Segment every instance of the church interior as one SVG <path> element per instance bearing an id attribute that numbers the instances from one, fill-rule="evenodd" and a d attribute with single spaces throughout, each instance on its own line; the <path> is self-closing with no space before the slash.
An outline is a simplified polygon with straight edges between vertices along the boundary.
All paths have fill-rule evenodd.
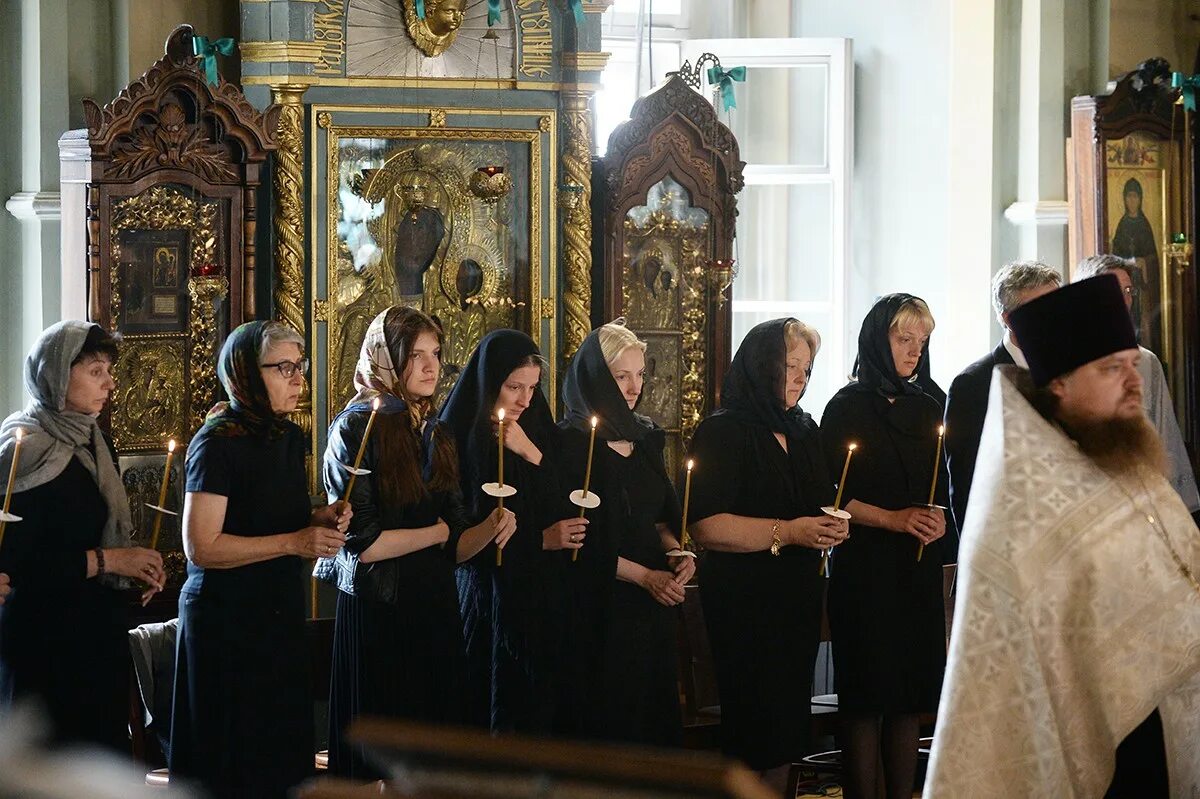
<path id="1" fill-rule="evenodd" d="M 229 389 L 224 354 L 242 324 L 275 319 L 299 336 L 303 385 L 287 418 L 301 433 L 306 491 L 315 507 L 329 501 L 328 455 L 340 417 L 362 399 L 365 343 L 394 306 L 420 310 L 444 332 L 430 405 L 436 413 L 471 376 L 480 342 L 497 330 L 520 330 L 540 354 L 540 388 L 553 418 L 564 425 L 592 331 L 620 318 L 640 342 L 645 367 L 636 409 L 662 438 L 664 476 L 684 505 L 673 557 L 701 561 L 674 601 L 666 630 L 682 732 L 673 748 L 512 734 L 484 727 L 423 725 L 424 717 L 364 718 L 351 733 L 381 779 L 327 770 L 345 586 L 311 577 L 315 555 L 304 555 L 304 646 L 315 767 L 293 796 L 779 796 L 920 796 L 938 708 L 910 714 L 917 742 L 912 791 L 897 788 L 880 768 L 878 794 L 844 791 L 838 680 L 827 613 L 814 617 L 813 647 L 795 673 L 806 694 L 802 757 L 756 762 L 739 753 L 713 655 L 703 542 L 689 539 L 688 500 L 709 508 L 695 434 L 720 405 L 740 347 L 757 325 L 786 316 L 816 330 L 799 403 L 814 424 L 858 367 L 868 311 L 898 291 L 921 299 L 931 316 L 921 369 L 942 388 L 1005 337 L 992 280 L 1005 263 L 1038 262 L 1069 283 L 1083 258 L 1108 253 L 1127 259 L 1137 342 L 1158 357 L 1192 470 L 1200 447 L 1200 286 L 1196 278 L 1200 0 L 293 0 L 3 0 L 0 20 L 0 401 L 7 416 L 30 404 L 28 355 L 60 320 L 83 320 L 120 336 L 107 403 L 97 417 L 128 498 L 132 545 L 158 553 L 163 589 L 129 604 L 129 681 L 118 688 L 129 718 L 119 771 L 89 770 L 25 737 L 0 680 L 0 796 L 269 796 L 248 790 L 191 790 L 171 769 L 172 679 L 179 679 L 173 622 L 184 605 L 197 551 L 185 535 L 185 496 L 196 490 L 185 452 Z M 955 558 L 950 550 L 930 567 L 945 607 L 934 644 L 954 638 Z M 927 507 L 945 509 L 941 434 L 929 432 L 935 466 Z M 839 487 L 862 454 L 827 451 Z M 579 517 L 586 515 L 593 456 L 589 446 Z M 505 487 L 504 420 L 500 415 L 499 487 Z M 14 630 L 20 586 L 7 607 Z"/>

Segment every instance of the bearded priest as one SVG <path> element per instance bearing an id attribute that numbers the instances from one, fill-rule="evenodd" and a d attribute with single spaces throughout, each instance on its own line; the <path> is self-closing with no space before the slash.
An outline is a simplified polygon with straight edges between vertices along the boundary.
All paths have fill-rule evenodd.
<path id="1" fill-rule="evenodd" d="M 1006 366 L 995 370 L 960 554 L 959 593 L 924 799 L 1009 796 L 1084 799 L 1200 796 L 1200 533 L 1168 479 L 1162 444 L 1142 412 L 1138 346 L 1116 277 L 1103 275 L 1063 287 L 1014 310 L 1009 320 L 1031 367 L 1028 373 Z M 1133 775 L 1134 788 L 1121 787 Z"/>

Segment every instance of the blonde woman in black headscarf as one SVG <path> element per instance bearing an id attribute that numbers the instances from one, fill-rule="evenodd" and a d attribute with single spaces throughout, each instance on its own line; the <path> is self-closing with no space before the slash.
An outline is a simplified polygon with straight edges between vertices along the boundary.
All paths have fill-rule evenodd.
<path id="1" fill-rule="evenodd" d="M 22 698 L 36 698 L 48 711 L 56 741 L 89 743 L 127 751 L 128 683 L 127 604 L 121 592 L 139 579 L 145 601 L 165 583 L 160 553 L 131 545 L 130 509 L 112 451 L 96 421 L 115 385 L 110 371 L 117 354 L 117 342 L 97 324 L 64 320 L 42 333 L 26 361 L 25 384 L 32 400 L 25 410 L 9 416 L 0 427 L 0 471 L 8 475 L 19 435 L 21 444 L 10 510 L 23 521 L 8 524 L 0 548 L 0 569 L 11 577 L 11 592 L 0 609 L 0 709 Z"/>

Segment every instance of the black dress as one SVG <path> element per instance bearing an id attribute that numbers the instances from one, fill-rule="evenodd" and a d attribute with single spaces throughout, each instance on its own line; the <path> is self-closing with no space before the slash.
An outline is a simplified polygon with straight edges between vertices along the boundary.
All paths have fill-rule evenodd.
<path id="1" fill-rule="evenodd" d="M 813 670 L 820 634 L 820 618 L 824 579 L 819 574 L 821 554 L 811 547 L 785 546 L 777 557 L 766 551 L 743 553 L 706 551 L 701 561 L 699 582 L 706 624 L 715 662 L 721 702 L 721 738 L 723 754 L 740 759 L 758 771 L 797 761 L 807 753 Z M 832 504 L 833 492 L 816 424 L 807 416 L 802 438 L 789 434 L 787 453 L 769 429 L 717 414 L 702 421 L 693 438 L 693 449 L 698 466 L 694 473 L 689 516 L 694 521 L 723 513 L 759 519 L 768 528 L 773 520 L 822 515 L 821 506 Z"/>
<path id="2" fill-rule="evenodd" d="M 336 774 L 363 780 L 384 776 L 364 763 L 361 748 L 349 743 L 344 732 L 359 715 L 442 723 L 462 722 L 462 683 L 464 662 L 462 632 L 454 573 L 457 541 L 466 525 L 458 491 L 427 493 L 421 501 L 404 506 L 382 504 L 378 496 L 379 442 L 385 423 L 381 418 L 368 441 L 361 466 L 375 472 L 356 480 L 350 500 L 354 510 L 345 545 L 335 558 L 318 561 L 317 576 L 338 585 L 330 693 L 329 769 Z M 325 487 L 331 498 L 343 496 L 350 476 L 336 462 L 354 463 L 370 413 L 366 410 L 346 410 L 337 417 L 330 428 L 324 466 Z M 434 525 L 441 517 L 452 531 L 445 545 L 430 547 L 396 558 L 362 564 L 358 557 L 386 530 L 421 528 Z M 428 463 L 430 443 L 428 435 L 418 444 L 424 462 Z M 393 411 L 407 418 L 407 410 L 402 405 Z M 430 435 L 433 422 L 425 422 Z"/>
<path id="3" fill-rule="evenodd" d="M 566 613 L 563 606 L 564 566 L 561 553 L 542 550 L 542 531 L 566 514 L 553 512 L 561 506 L 556 467 L 548 446 L 538 467 L 510 451 L 505 451 L 505 480 L 519 490 L 504 503 L 516 516 L 518 529 L 504 547 L 502 566 L 496 567 L 496 547 L 492 544 L 458 567 L 457 578 L 467 658 L 466 707 L 469 721 L 497 732 L 512 731 L 533 734 L 550 734 L 562 728 L 557 717 L 558 697 L 561 691 L 560 663 Z M 493 507 L 482 508 L 468 521 L 475 525 L 492 512 Z M 487 456 L 495 459 L 495 445 Z"/>
<path id="4" fill-rule="evenodd" d="M 36 699 L 48 711 L 54 742 L 95 744 L 128 753 L 128 683 L 130 672 L 127 606 L 121 592 L 87 577 L 87 550 L 99 547 L 109 510 L 95 480 L 78 458 L 72 458 L 61 474 L 45 484 L 12 495 L 10 510 L 24 521 L 8 524 L 0 552 L 0 571 L 10 574 L 12 591 L 0 609 L 0 709 L 24 699 Z"/>
<path id="5" fill-rule="evenodd" d="M 203 569 L 188 562 L 188 577 L 181 591 L 170 766 L 173 778 L 194 778 L 214 797 L 280 797 L 313 773 L 313 708 L 305 631 L 306 583 L 301 558 L 286 556 L 230 569 Z M 305 467 L 305 439 L 299 427 L 283 422 L 284 434 L 275 439 L 257 435 L 225 436 L 202 427 L 188 448 L 186 491 L 227 496 L 224 533 L 251 537 L 294 532 L 308 526 L 311 514 Z"/>
<path id="6" fill-rule="evenodd" d="M 944 538 L 927 546 L 920 562 L 916 561 L 919 543 L 914 536 L 862 525 L 851 520 L 851 538 L 833 551 L 828 606 L 839 707 L 842 712 L 869 714 L 907 714 L 933 711 L 937 706 L 945 664 L 946 649 L 943 592 Z M 927 502 L 942 408 L 935 399 L 923 393 L 899 395 L 895 402 L 851 384 L 838 392 L 826 406 L 820 429 L 835 481 L 843 464 L 832 453 L 845 453 L 849 442 L 858 443 L 842 497 L 843 507 L 854 499 L 891 511 Z M 935 502 L 948 507 L 947 482 L 942 471 Z M 947 536 L 953 536 L 953 523 L 947 512 Z"/>
<path id="7" fill-rule="evenodd" d="M 598 439 L 594 451 L 591 491 L 602 497 L 600 507 L 588 512 L 591 523 L 577 563 L 564 553 L 568 585 L 572 594 L 568 644 L 573 660 L 574 704 L 579 713 L 580 733 L 587 738 L 666 746 L 681 744 L 682 724 L 678 694 L 677 609 L 659 604 L 644 588 L 616 579 L 618 556 L 653 570 L 670 571 L 656 525 L 661 522 L 678 529 L 681 511 L 675 491 L 663 468 L 663 438 L 660 431 L 639 441 L 628 459 Z M 582 487 L 589 435 L 575 428 L 564 429 L 560 460 L 566 486 Z"/>

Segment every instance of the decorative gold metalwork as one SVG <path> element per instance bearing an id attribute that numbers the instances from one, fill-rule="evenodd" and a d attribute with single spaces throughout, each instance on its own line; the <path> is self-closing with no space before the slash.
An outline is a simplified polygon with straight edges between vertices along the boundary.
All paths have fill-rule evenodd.
<path id="1" fill-rule="evenodd" d="M 431 109 L 429 113 L 429 127 L 434 128 L 444 128 L 446 125 L 446 109 Z"/>
<path id="2" fill-rule="evenodd" d="M 329 319 L 329 302 L 326 300 L 315 300 L 313 311 L 314 320 L 320 322 L 327 322 Z"/>
<path id="3" fill-rule="evenodd" d="M 198 364 L 216 364 L 216 343 L 218 336 L 218 309 L 220 302 L 228 296 L 229 284 L 223 276 L 193 277 L 189 281 L 189 293 L 191 301 L 191 363 L 192 429 L 198 429 L 203 422 L 208 411 L 219 397 L 219 389 L 216 371 L 211 368 L 199 369 Z"/>
<path id="4" fill-rule="evenodd" d="M 468 183 L 471 193 L 486 203 L 493 204 L 512 190 L 512 181 L 501 167 L 490 166 L 478 168 L 470 177 Z"/>
<path id="5" fill-rule="evenodd" d="M 332 116 L 327 112 L 322 112 L 317 115 L 317 123 L 319 127 L 327 129 L 332 125 Z"/>
<path id="6" fill-rule="evenodd" d="M 284 84 L 273 87 L 273 101 L 282 107 L 277 134 L 278 147 L 273 174 L 275 253 L 274 305 L 276 317 L 310 340 L 312 331 L 307 324 L 303 306 L 305 297 L 303 207 L 303 117 L 302 98 L 308 87 L 304 84 Z M 301 395 L 295 411 L 290 414 L 292 420 L 302 428 L 307 436 L 311 435 L 313 424 L 313 399 L 311 384 Z M 310 477 L 316 467 L 311 454 L 308 459 Z"/>
<path id="7" fill-rule="evenodd" d="M 325 43 L 318 41 L 239 41 L 238 46 L 242 62 L 262 63 L 279 62 L 308 63 L 315 64 L 324 62 L 325 52 Z"/>
<path id="8" fill-rule="evenodd" d="M 196 386 L 216 386 L 215 359 L 212 355 L 187 361 L 187 351 L 213 353 L 217 334 L 214 309 L 204 309 L 193 297 L 188 332 L 126 335 L 116 373 L 118 386 L 113 399 L 112 432 L 114 443 L 121 451 L 157 449 L 169 435 L 186 440 L 194 429 L 192 408 L 207 410 L 214 400 L 215 390 L 197 392 Z M 120 269 L 121 257 L 121 230 L 183 230 L 189 232 L 191 265 L 212 263 L 215 256 L 216 232 L 220 200 L 192 198 L 173 188 L 161 185 L 115 204 L 112 211 L 111 249 L 111 317 L 119 328 L 123 321 Z M 185 363 L 191 378 L 192 394 L 188 399 Z M 207 322 L 198 317 L 211 312 L 214 316 Z M 201 281 L 226 281 L 220 277 L 197 279 Z"/>
<path id="9" fill-rule="evenodd" d="M 712 259 L 707 262 L 708 267 L 707 272 L 710 283 L 717 296 L 717 308 L 724 307 L 726 291 L 733 283 L 737 275 L 736 261 L 732 259 Z"/>
<path id="10" fill-rule="evenodd" d="M 647 352 L 648 381 L 661 396 L 643 402 L 643 410 L 671 433 L 678 431 L 678 456 L 683 452 L 702 417 L 706 368 L 706 325 L 705 302 L 711 284 L 702 256 L 709 243 L 709 216 L 704 210 L 692 208 L 685 189 L 668 177 L 650 190 L 646 205 L 631 210 L 625 221 L 625 250 L 622 264 L 623 309 L 631 327 L 650 342 L 663 341 Z M 678 397 L 678 404 L 667 403 L 665 394 Z M 677 348 L 664 344 L 667 340 L 680 342 Z"/>
<path id="11" fill-rule="evenodd" d="M 556 310 L 557 300 L 554 298 L 540 298 L 541 308 L 540 314 L 543 319 L 552 320 L 556 317 Z"/>
<path id="12" fill-rule="evenodd" d="M 538 123 L 538 129 L 542 132 L 550 132 L 552 129 L 553 119 L 549 116 L 540 116 Z"/>
<path id="13" fill-rule="evenodd" d="M 189 433 L 194 429 L 187 418 L 185 387 L 186 338 L 179 334 L 126 337 L 122 345 L 121 355 L 114 368 L 114 379 L 117 385 L 113 394 L 112 433 L 114 444 L 122 451 L 161 448 L 163 441 L 172 436 L 179 436 L 181 430 Z"/>
<path id="14" fill-rule="evenodd" d="M 465 15 L 466 0 L 425 0 L 425 15 L 424 20 L 417 15 L 414 0 L 401 0 L 404 10 L 406 28 L 414 44 L 428 57 L 437 57 L 444 53 L 454 44 Z"/>
<path id="15" fill-rule="evenodd" d="M 361 339 L 370 320 L 398 294 L 392 269 L 355 270 L 350 251 L 338 233 L 340 206 L 336 201 L 342 176 L 341 141 L 348 139 L 420 140 L 388 155 L 382 167 L 366 170 L 361 197 L 384 212 L 366 225 L 381 252 L 391 252 L 395 214 L 407 212 L 414 201 L 411 191 L 386 197 L 392 202 L 381 204 L 386 195 L 412 182 L 426 185 L 420 205 L 436 208 L 446 221 L 447 233 L 435 257 L 434 265 L 474 261 L 482 273 L 482 287 L 470 297 L 460 296 L 452 269 L 429 269 L 423 295 L 400 297 L 438 315 L 448 331 L 443 359 L 448 365 L 464 363 L 473 346 L 488 329 L 512 325 L 511 310 L 516 303 L 496 300 L 507 288 L 505 266 L 495 235 L 510 235 L 498 209 L 476 200 L 467 185 L 481 154 L 457 143 L 519 142 L 529 144 L 529 263 L 542 264 L 542 135 L 541 131 L 503 129 L 346 127 L 331 125 L 326 144 L 327 166 L 327 240 L 329 315 L 327 407 L 338 408 L 352 389 L 351 377 Z M 536 301 L 530 308 L 530 331 L 540 338 L 542 304 Z M 540 299 L 542 277 L 536 265 L 529 270 L 530 296 Z M 448 385 L 457 376 L 447 368 L 444 380 Z"/>
<path id="16" fill-rule="evenodd" d="M 583 91 L 569 91 L 563 93 L 564 113 L 567 140 L 561 159 L 566 182 L 581 187 L 578 205 L 565 214 L 564 227 L 564 254 L 566 287 L 563 292 L 564 322 L 563 358 L 570 358 L 579 347 L 590 330 L 591 280 L 592 259 L 591 254 L 591 122 L 589 109 L 590 93 Z"/>

